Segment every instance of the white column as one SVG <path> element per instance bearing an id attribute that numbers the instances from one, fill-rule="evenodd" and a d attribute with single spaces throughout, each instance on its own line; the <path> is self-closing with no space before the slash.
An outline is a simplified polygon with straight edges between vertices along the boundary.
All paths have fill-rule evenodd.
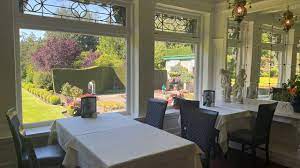
<path id="1" fill-rule="evenodd" d="M 212 62 L 213 60 L 213 73 L 210 75 L 213 80 L 214 84 L 213 85 L 207 87 L 211 87 L 213 86 L 213 88 L 216 92 L 216 101 L 220 101 L 223 100 L 222 97 L 222 90 L 221 84 L 220 69 L 225 68 L 226 56 L 227 33 L 227 25 L 228 17 L 227 13 L 223 12 L 218 12 L 220 13 L 214 13 L 213 18 L 213 24 L 212 26 L 214 30 L 213 29 L 212 39 L 211 56 L 213 57 Z M 215 11 L 223 11 L 219 9 Z"/>
<path id="2" fill-rule="evenodd" d="M 286 40 L 287 40 L 285 48 L 286 51 L 285 52 L 286 54 L 284 58 L 285 58 L 285 66 L 283 66 L 282 82 L 287 82 L 288 79 L 291 79 L 293 73 L 293 69 L 292 64 L 293 66 L 293 60 L 297 61 L 296 60 L 296 54 L 297 56 L 296 50 L 296 46 L 294 45 L 295 41 L 295 29 L 291 29 L 287 34 L 287 36 Z"/>
<path id="3" fill-rule="evenodd" d="M 248 35 L 248 48 L 247 55 L 245 59 L 245 63 L 247 64 L 246 70 L 247 76 L 247 80 L 246 78 L 247 83 L 246 87 L 256 88 L 258 86 L 258 82 L 260 73 L 260 47 L 261 33 L 259 29 L 259 25 L 253 23 L 255 22 L 252 21 L 248 23 L 249 27 Z M 253 98 L 255 97 L 251 97 L 249 98 Z"/>
<path id="4" fill-rule="evenodd" d="M 154 16 L 154 7 L 155 3 L 154 0 L 135 0 L 134 7 L 134 30 L 133 34 L 134 38 L 133 46 L 134 58 L 135 68 L 136 72 L 133 72 L 135 77 L 135 81 L 136 87 L 134 88 L 136 92 L 135 96 L 137 96 L 135 100 L 134 109 L 134 117 L 140 117 L 145 115 L 147 106 L 147 100 L 153 97 L 154 93 L 153 81 L 154 77 L 154 24 L 153 20 Z"/>

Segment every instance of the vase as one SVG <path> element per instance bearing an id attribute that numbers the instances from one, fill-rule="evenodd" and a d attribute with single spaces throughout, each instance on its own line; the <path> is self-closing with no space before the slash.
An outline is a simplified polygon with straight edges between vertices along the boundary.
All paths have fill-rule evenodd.
<path id="1" fill-rule="evenodd" d="M 291 104 L 295 113 L 300 113 L 300 96 L 296 96 L 298 97 L 295 97 L 292 99 Z"/>

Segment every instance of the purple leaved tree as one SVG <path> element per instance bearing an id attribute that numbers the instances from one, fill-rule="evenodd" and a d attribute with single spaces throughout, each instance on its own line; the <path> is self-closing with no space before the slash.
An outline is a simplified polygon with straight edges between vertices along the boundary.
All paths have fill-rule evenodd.
<path id="1" fill-rule="evenodd" d="M 94 65 L 94 61 L 100 57 L 101 53 L 96 51 L 95 52 L 91 51 L 89 51 L 83 62 L 82 66 L 85 67 L 89 67 Z"/>
<path id="2" fill-rule="evenodd" d="M 80 48 L 78 44 L 75 40 L 69 39 L 49 38 L 42 47 L 35 52 L 32 56 L 32 60 L 34 64 L 38 69 L 39 70 L 44 71 L 48 71 L 52 69 L 53 68 L 70 68 L 75 60 L 80 54 Z"/>

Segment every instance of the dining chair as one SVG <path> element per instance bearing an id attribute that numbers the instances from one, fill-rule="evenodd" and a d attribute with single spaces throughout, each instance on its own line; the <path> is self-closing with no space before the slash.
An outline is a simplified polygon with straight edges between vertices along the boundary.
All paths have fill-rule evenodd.
<path id="1" fill-rule="evenodd" d="M 199 108 L 200 102 L 201 101 L 190 100 L 180 99 L 176 100 L 179 102 L 180 110 L 180 115 L 181 131 L 181 136 L 182 138 L 186 138 L 186 133 L 188 121 L 188 114 L 192 112 L 194 108 Z"/>
<path id="2" fill-rule="evenodd" d="M 274 114 L 275 111 L 278 103 L 274 103 L 272 104 L 263 104 L 259 105 L 259 107 L 255 122 L 251 129 L 247 130 L 248 129 L 243 129 L 235 131 L 231 133 L 230 133 L 228 137 L 230 142 L 231 141 L 236 142 L 242 144 L 242 152 L 246 150 L 251 149 L 253 158 L 253 162 L 255 165 L 256 159 L 256 149 L 260 149 L 265 151 L 266 157 L 266 164 L 269 164 L 269 144 L 270 132 Z M 261 145 L 265 145 L 265 147 L 264 148 L 260 147 Z M 248 145 L 248 148 L 244 148 L 247 147 Z"/>
<path id="3" fill-rule="evenodd" d="M 152 98 L 148 100 L 147 113 L 146 112 L 145 123 L 147 124 L 160 129 L 163 129 L 163 125 L 165 113 L 167 106 L 167 101 L 163 100 L 155 99 Z"/>
<path id="4" fill-rule="evenodd" d="M 21 168 L 26 168 L 53 167 L 61 167 L 63 159 L 64 159 L 65 152 L 63 151 L 59 145 L 48 145 L 43 147 L 33 148 L 30 138 L 26 137 L 23 133 L 21 133 L 20 127 L 21 125 L 17 115 L 12 115 L 8 113 L 7 112 L 6 116 L 13 138 L 14 143 L 17 156 L 18 163 L 18 167 Z"/>
<path id="5" fill-rule="evenodd" d="M 215 131 L 215 124 L 218 116 L 218 112 L 213 111 L 204 109 L 194 108 L 192 112 L 188 114 L 188 120 L 189 120 L 187 128 L 187 139 L 197 144 L 204 153 L 204 154 L 199 155 L 205 168 L 209 168 L 210 164 L 210 157 L 211 153 L 215 140 L 216 136 Z"/>

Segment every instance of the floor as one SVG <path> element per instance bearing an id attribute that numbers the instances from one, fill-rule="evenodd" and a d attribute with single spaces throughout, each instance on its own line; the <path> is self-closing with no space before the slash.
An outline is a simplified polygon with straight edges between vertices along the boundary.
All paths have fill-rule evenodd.
<path id="1" fill-rule="evenodd" d="M 211 168 L 286 168 L 286 167 L 273 163 L 269 163 L 271 164 L 267 166 L 266 167 L 264 163 L 265 163 L 263 159 L 261 159 L 257 158 L 255 166 L 254 165 L 252 162 L 252 158 L 248 155 L 236 150 L 230 150 L 230 152 L 226 160 L 222 157 L 218 156 L 216 159 L 211 161 Z"/>

